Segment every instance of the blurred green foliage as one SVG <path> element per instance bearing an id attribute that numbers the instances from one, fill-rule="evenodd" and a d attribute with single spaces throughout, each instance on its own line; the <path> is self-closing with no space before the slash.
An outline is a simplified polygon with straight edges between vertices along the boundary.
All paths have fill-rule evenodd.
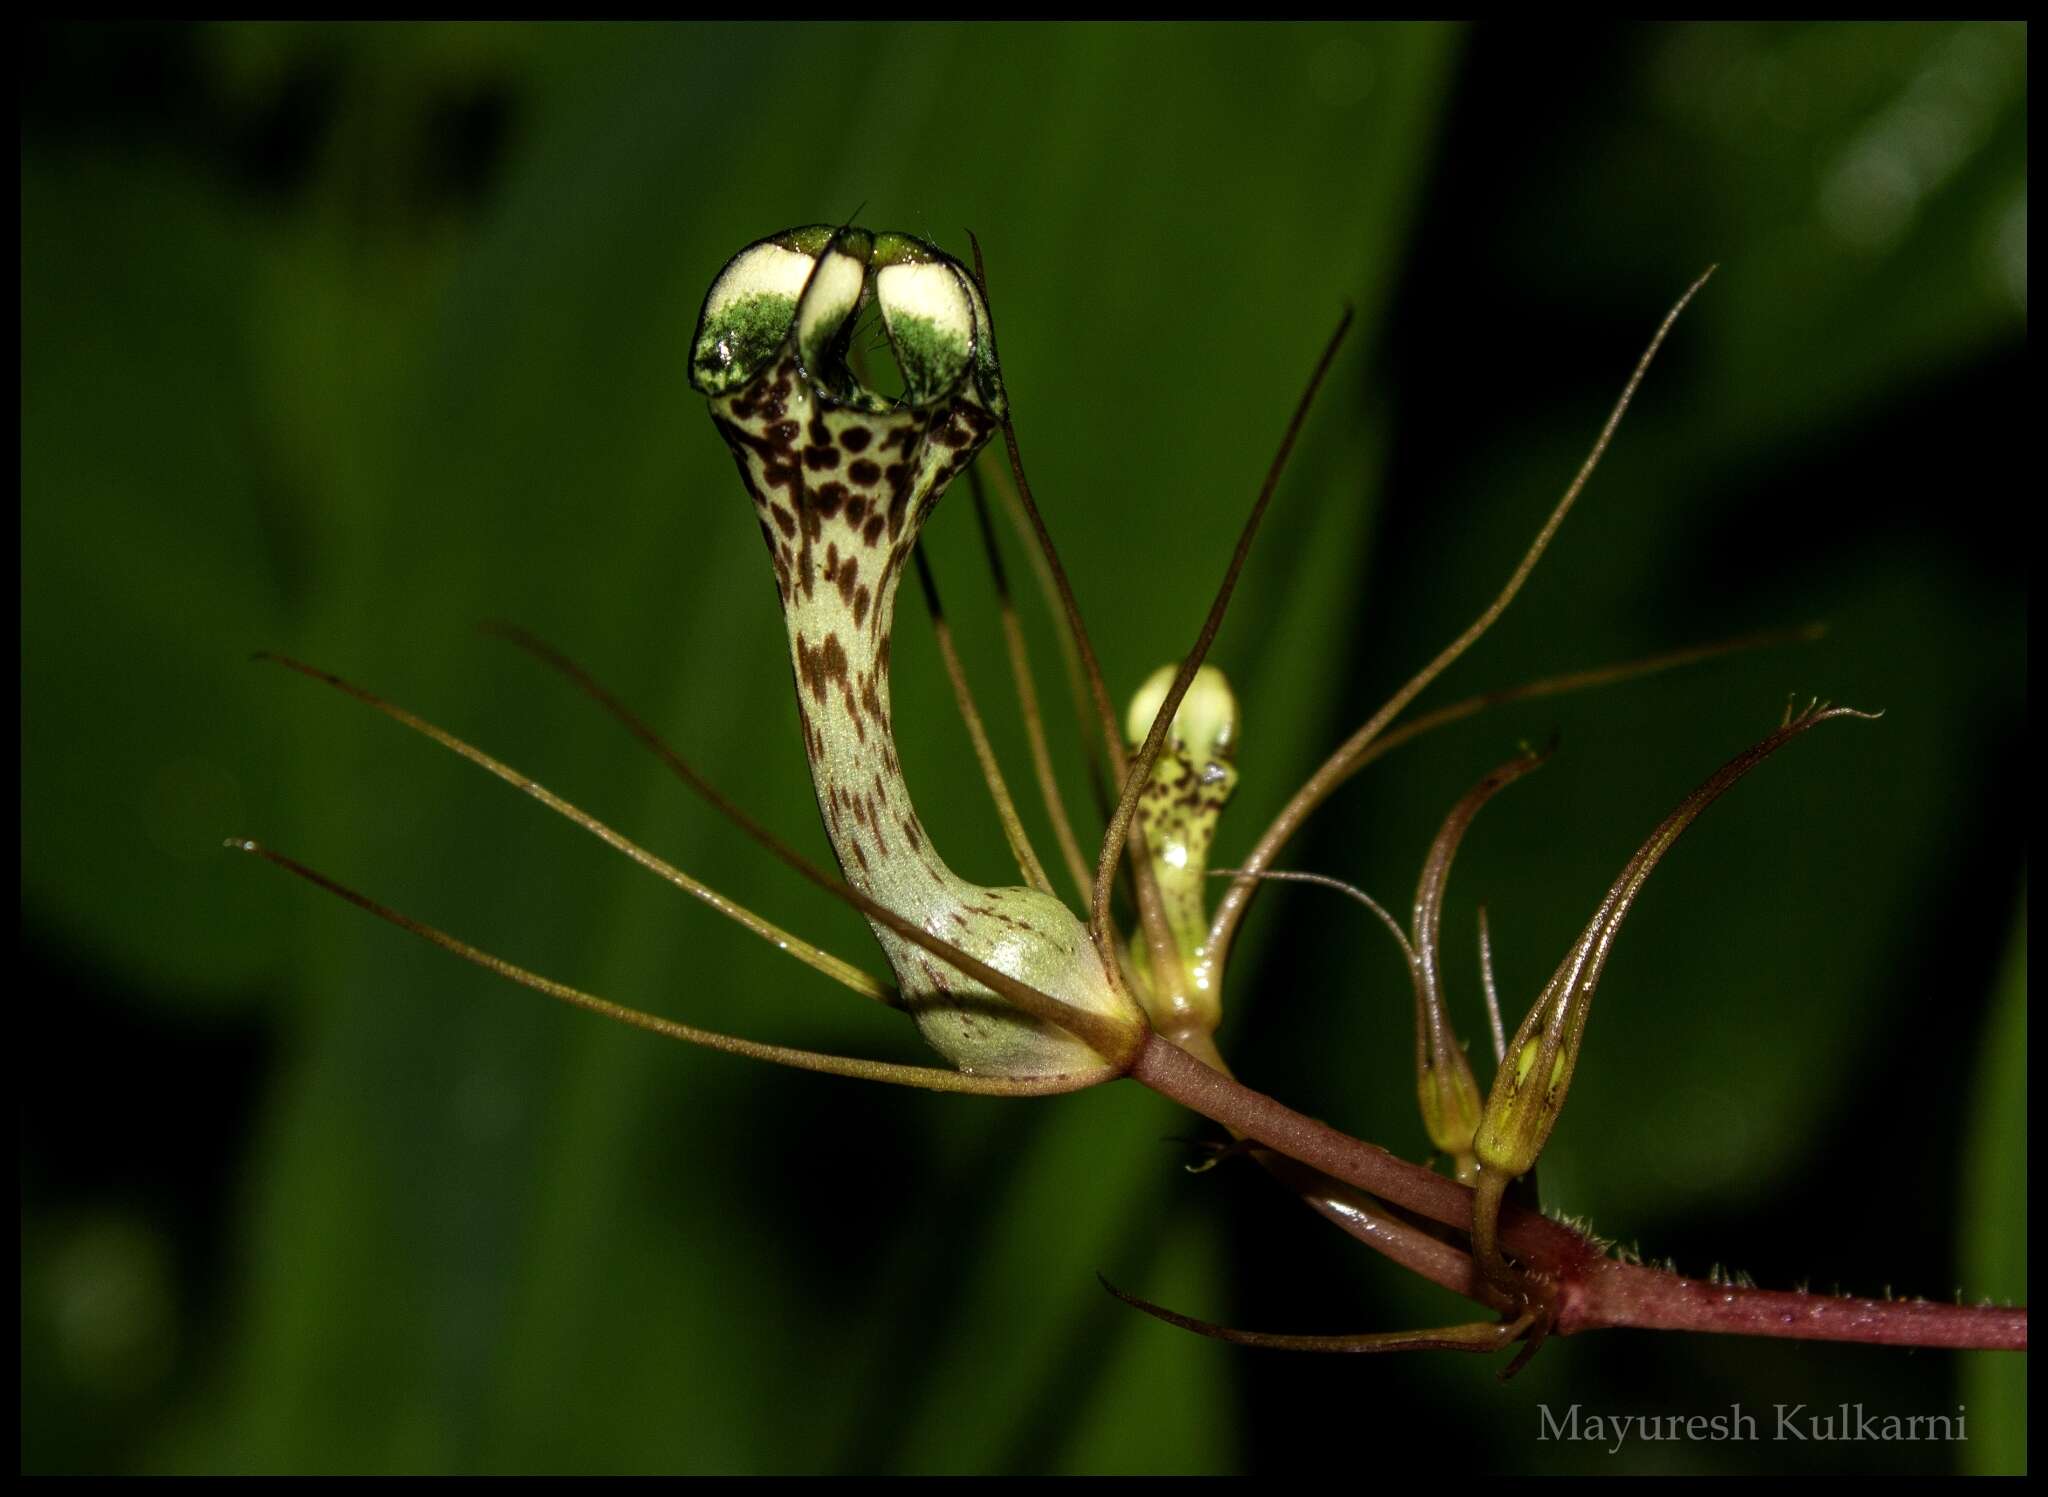
<path id="1" fill-rule="evenodd" d="M 1472 1471 L 2011 1468 L 2024 1358 L 1972 1370 L 1973 1447 L 1567 1446 L 1537 1440 L 1538 1405 L 1661 1415 L 1798 1402 L 1937 1414 L 1964 1399 L 1959 1358 L 1608 1334 L 1554 1345 L 1511 1386 L 1473 1359 L 1274 1359 L 1195 1341 L 1108 1301 L 1093 1271 L 1195 1313 L 1276 1329 L 1393 1328 L 1459 1313 L 1237 1171 L 1183 1175 L 1174 1110 L 1122 1086 L 1034 1105 L 887 1093 L 681 1050 L 556 1009 L 219 848 L 251 833 L 508 957 L 621 1000 L 763 1039 L 916 1059 L 916 1040 L 463 765 L 332 694 L 244 660 L 276 646 L 352 675 L 492 750 L 741 900 L 874 966 L 861 922 L 785 877 L 576 697 L 470 627 L 514 618 L 579 656 L 777 831 L 820 849 L 765 562 L 735 478 L 684 377 L 698 299 L 731 250 L 783 225 L 846 217 L 986 249 L 1009 386 L 1035 481 L 1119 691 L 1186 647 L 1313 353 L 1347 299 L 1361 321 L 1304 440 L 1216 654 L 1244 700 L 1243 781 L 1218 847 L 1227 863 L 1327 749 L 1489 597 L 1578 459 L 1663 306 L 1711 259 L 1724 270 L 1679 329 L 1597 481 L 1509 620 L 1438 696 L 1761 627 L 1827 620 L 1826 641 L 1478 719 L 1389 760 L 1343 794 L 1289 859 L 1401 898 L 1438 816 L 1520 738 L 1563 732 L 1554 764 L 1486 811 L 1460 859 L 1448 913 L 1453 1001 L 1480 1032 L 1467 932 L 1487 902 L 1509 1003 L 1525 1004 L 1640 836 L 1798 690 L 1888 712 L 1801 743 L 1714 810 L 1657 875 L 1618 949 L 1544 1176 L 1548 1200 L 1659 1256 L 1864 1292 L 2025 1296 L 2025 1075 L 1980 1068 L 1988 1033 L 2025 1036 L 2025 944 L 2006 956 L 2024 866 L 2025 562 L 2004 517 L 2026 466 L 2026 31 L 2005 25 L 1691 26 L 1625 29 L 816 26 L 57 28 L 26 33 L 22 133 L 23 1466 L 25 1470 L 1180 1471 L 1322 1468 L 1442 1441 Z M 1404 977 L 1378 931 L 1316 890 L 1268 890 L 1239 947 L 1223 1041 L 1249 1080 L 1413 1156 Z M 913 599 L 896 638 L 905 768 L 956 867 L 1004 882 L 1003 851 Z M 1019 743 L 964 504 L 940 511 L 930 544 L 1000 741 Z"/>

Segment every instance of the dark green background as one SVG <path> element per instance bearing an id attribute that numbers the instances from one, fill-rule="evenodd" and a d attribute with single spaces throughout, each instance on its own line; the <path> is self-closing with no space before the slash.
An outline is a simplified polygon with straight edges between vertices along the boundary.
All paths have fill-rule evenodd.
<path id="1" fill-rule="evenodd" d="M 1575 465 L 1663 308 L 1709 260 L 1724 268 L 1678 329 L 1605 467 L 1522 600 L 1435 698 L 1760 627 L 1827 621 L 1826 641 L 1484 717 L 1400 753 L 1347 791 L 1287 858 L 1403 901 L 1441 812 L 1521 739 L 1563 733 L 1556 761 L 1485 813 L 1459 861 L 1448 916 L 1453 1003 L 1479 1034 L 1471 921 L 1487 902 L 1510 1003 L 1525 1004 L 1641 835 L 1799 691 L 1888 711 L 1802 740 L 1714 809 L 1658 873 L 1618 947 L 1544 1175 L 1548 1201 L 1683 1267 L 1863 1291 L 2025 1298 L 2025 565 L 2026 33 L 2005 26 L 1543 28 L 813 27 L 64 29 L 26 33 L 22 66 L 22 1466 L 33 1470 L 1344 1471 L 1423 1457 L 1460 1470 L 2010 1469 L 2024 1466 L 2024 1360 L 1611 1333 L 1554 1345 L 1511 1385 L 1478 1359 L 1289 1359 L 1202 1343 L 1116 1306 L 1094 1271 L 1196 1313 L 1274 1330 L 1390 1329 L 1462 1313 L 1295 1209 L 1252 1171 L 1181 1172 L 1187 1118 L 1132 1087 L 1030 1104 L 900 1094 L 679 1049 L 545 1004 L 219 846 L 254 834 L 512 959 L 639 1006 L 761 1038 L 914 1060 L 915 1034 L 749 939 L 474 770 L 327 691 L 245 659 L 278 646 L 359 678 L 496 752 L 773 918 L 878 966 L 865 929 L 719 823 L 581 699 L 469 626 L 512 617 L 579 655 L 775 829 L 820 850 L 766 561 L 729 462 L 685 382 L 686 344 L 704 287 L 732 249 L 787 224 L 847 217 L 986 248 L 1007 376 L 1036 483 L 1118 692 L 1185 648 L 1314 352 L 1346 299 L 1360 312 L 1215 653 L 1244 700 L 1243 780 L 1220 850 L 1237 857 L 1301 775 L 1489 597 Z M 1417 1155 L 1403 973 L 1371 922 L 1320 890 L 1267 891 L 1240 945 L 1223 1042 L 1250 1081 L 1393 1148 Z M 1538 1408 L 1667 1415 L 1846 1402 L 1901 1415 L 1970 1410 L 1967 1446 L 1563 1445 L 1538 1441 Z M 926 819 L 963 873 L 1009 881 L 921 615 L 907 599 L 896 670 L 903 757 Z M 929 533 L 997 735 L 1018 744 L 963 503 Z M 1063 700 L 1034 604 L 1047 699 Z"/>

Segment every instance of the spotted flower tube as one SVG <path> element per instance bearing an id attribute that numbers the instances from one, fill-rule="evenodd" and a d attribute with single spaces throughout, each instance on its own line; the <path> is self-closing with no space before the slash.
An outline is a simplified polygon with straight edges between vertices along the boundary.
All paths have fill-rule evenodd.
<path id="1" fill-rule="evenodd" d="M 1048 997 L 1109 1020 L 1135 1039 L 1146 1027 L 1138 1006 L 1113 980 L 1082 922 L 1052 895 L 1025 888 L 984 888 L 959 877 L 943 860 L 913 806 L 895 746 L 890 689 L 891 640 L 898 584 L 932 508 L 1001 422 L 1006 407 L 987 308 L 969 273 L 937 248 L 906 235 L 813 225 L 770 236 L 738 252 L 710 287 L 692 350 L 691 376 L 735 458 L 768 547 L 789 641 L 803 740 L 825 829 L 847 883 L 870 900 Z M 1030 1016 L 870 916 L 908 1008 L 928 1041 L 960 1071 L 1010 1079 L 1112 1073 L 1113 1062 L 1077 1035 Z M 892 400 L 865 385 L 847 361 L 857 321 L 873 305 L 902 374 L 904 394 Z"/>

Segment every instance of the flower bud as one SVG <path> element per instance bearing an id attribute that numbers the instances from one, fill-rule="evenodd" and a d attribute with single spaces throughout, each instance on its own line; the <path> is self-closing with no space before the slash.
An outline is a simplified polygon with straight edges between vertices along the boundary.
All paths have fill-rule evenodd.
<path id="1" fill-rule="evenodd" d="M 1177 709 L 1167 739 L 1168 747 L 1198 763 L 1233 766 L 1240 715 L 1239 705 L 1223 671 L 1206 663 L 1197 670 Z M 1127 740 L 1135 746 L 1146 738 L 1180 668 L 1177 664 L 1167 664 L 1155 671 L 1131 698 L 1125 724 Z"/>
<path id="2" fill-rule="evenodd" d="M 1561 1111 L 1579 1055 L 1593 996 L 1619 929 L 1650 872 L 1692 821 L 1740 778 L 1790 740 L 1815 725 L 1842 716 L 1868 717 L 1874 715 L 1816 704 L 1794 717 L 1789 711 L 1779 729 L 1734 758 L 1687 796 L 1636 852 L 1509 1042 L 1473 1146 L 1484 1169 L 1512 1178 L 1532 1169 Z"/>
<path id="3" fill-rule="evenodd" d="M 1416 1000 L 1415 1056 L 1419 1105 L 1426 1132 L 1435 1148 L 1451 1160 L 1459 1179 L 1469 1181 L 1478 1173 L 1473 1143 L 1484 1110 L 1479 1088 L 1464 1048 L 1451 1025 L 1444 997 L 1441 955 L 1441 918 L 1445 886 L 1458 849 L 1477 812 L 1499 791 L 1544 763 L 1550 750 L 1526 751 L 1487 774 L 1451 809 L 1433 842 L 1416 887 L 1408 953 Z"/>
<path id="4" fill-rule="evenodd" d="M 1192 1020 L 1203 1032 L 1212 1032 L 1220 1020 L 1220 995 L 1206 953 L 1208 918 L 1204 891 L 1208 857 L 1222 809 L 1237 785 L 1238 773 L 1234 761 L 1239 723 L 1239 706 L 1224 674 L 1211 665 L 1199 667 L 1180 703 L 1135 812 L 1146 843 L 1167 922 L 1190 987 L 1188 1013 L 1170 1016 L 1153 1012 L 1154 1021 L 1171 1030 Z M 1134 745 L 1145 740 L 1180 668 L 1169 663 L 1156 671 L 1130 700 L 1125 723 L 1127 737 Z M 1133 941 L 1133 953 L 1143 954 L 1144 942 Z"/>

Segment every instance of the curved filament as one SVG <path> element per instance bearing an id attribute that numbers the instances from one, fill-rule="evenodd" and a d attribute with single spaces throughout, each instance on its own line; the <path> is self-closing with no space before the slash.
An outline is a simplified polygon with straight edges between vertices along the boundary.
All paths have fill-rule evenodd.
<path id="1" fill-rule="evenodd" d="M 1003 1096 L 1038 1096 L 1077 1090 L 1100 1082 L 1099 1073 L 1022 1080 L 972 1076 L 941 1068 L 866 1060 L 752 1041 L 684 1024 L 610 1001 L 541 976 L 392 909 L 287 856 L 249 839 L 228 839 L 228 848 L 253 854 L 438 947 L 506 979 L 611 1020 L 689 1044 L 796 1069 L 934 1091 Z"/>
<path id="2" fill-rule="evenodd" d="M 1128 1063 L 1134 1042 L 1131 1032 L 1099 1015 L 1087 1012 L 1034 989 L 930 933 L 857 890 L 791 854 L 790 865 L 811 882 L 963 974 L 983 984 L 1029 1016 L 1057 1026 L 1080 1038 L 1114 1063 Z M 258 656 L 334 687 L 473 762 L 572 821 L 637 862 L 724 911 L 738 907 L 515 770 L 434 725 L 337 676 L 277 653 Z M 778 932 L 768 939 L 789 942 L 793 955 L 798 944 L 824 961 L 846 967 L 840 960 Z M 837 972 L 805 955 L 806 960 L 837 977 Z M 771 931 L 778 929 L 752 916 Z"/>
<path id="3" fill-rule="evenodd" d="M 1004 634 L 1006 651 L 1038 789 L 1067 870 L 1084 902 L 1090 897 L 1091 877 L 1072 826 L 1053 769 L 1025 635 L 1011 593 L 989 512 L 979 464 L 968 469 L 970 489 Z M 1078 665 L 1067 637 L 1061 635 L 1061 642 L 1078 683 Z"/>
<path id="4" fill-rule="evenodd" d="M 1325 766 L 1340 765 L 1359 755 L 1419 694 L 1487 632 L 1521 590 L 1598 465 L 1648 369 L 1678 317 L 1715 270 L 1710 266 L 1671 307 L 1638 361 L 1585 460 L 1498 594 L 1464 631 L 1382 705 Z M 1260 851 L 1277 848 L 1337 781 L 1320 785 L 1322 770 L 1281 813 L 1260 843 Z M 1220 903 L 1212 928 L 1211 952 L 1220 967 L 1253 885 L 1246 883 L 1231 889 Z M 1263 867 L 1272 853 L 1247 859 L 1247 867 Z"/>
<path id="5" fill-rule="evenodd" d="M 1124 771 L 1118 801 L 1107 829 L 1098 862 L 1091 913 L 1091 926 L 1101 932 L 1110 926 L 1109 902 L 1114 872 L 1130 837 L 1134 812 L 1175 716 L 1222 623 L 1253 542 L 1311 408 L 1353 320 L 1354 312 L 1345 308 L 1284 431 L 1282 440 L 1240 533 L 1236 546 L 1191 650 L 1184 658 L 1155 714 L 1142 745 Z"/>
<path id="6" fill-rule="evenodd" d="M 346 694 L 463 757 L 548 807 L 639 864 L 801 961 L 861 995 L 894 1007 L 898 999 L 894 988 L 840 958 L 784 930 L 680 870 L 516 770 L 431 723 L 338 676 L 279 653 L 264 652 L 255 657 L 306 676 Z M 691 781 L 744 826 L 745 818 L 708 787 L 695 780 Z M 774 846 L 773 839 L 757 829 L 757 834 Z"/>
<path id="7" fill-rule="evenodd" d="M 1306 1334 L 1255 1332 L 1227 1327 L 1173 1311 L 1121 1289 L 1099 1274 L 1098 1279 L 1111 1295 L 1128 1305 L 1180 1329 L 1230 1344 L 1274 1350 L 1356 1354 L 1425 1350 L 1454 1350 L 1484 1354 L 1500 1349 L 1527 1333 L 1538 1317 L 1529 1309 L 1509 1321 L 1467 1324 L 1428 1330 L 1354 1334 Z"/>
<path id="8" fill-rule="evenodd" d="M 1008 845 L 1028 886 L 1041 892 L 1052 894 L 1052 885 L 1024 829 L 977 708 L 945 614 L 924 546 L 919 542 L 913 554 L 942 662 Z"/>

